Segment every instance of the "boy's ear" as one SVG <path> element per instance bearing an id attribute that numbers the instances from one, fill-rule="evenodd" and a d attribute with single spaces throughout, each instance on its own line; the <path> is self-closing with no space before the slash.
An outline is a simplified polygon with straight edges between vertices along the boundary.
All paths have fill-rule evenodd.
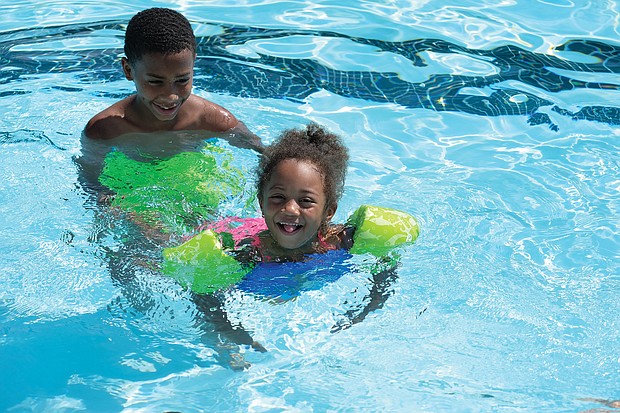
<path id="1" fill-rule="evenodd" d="M 125 74 L 126 78 L 126 79 L 131 81 L 133 80 L 132 69 L 127 58 L 126 57 L 122 57 L 121 62 L 124 74 Z"/>

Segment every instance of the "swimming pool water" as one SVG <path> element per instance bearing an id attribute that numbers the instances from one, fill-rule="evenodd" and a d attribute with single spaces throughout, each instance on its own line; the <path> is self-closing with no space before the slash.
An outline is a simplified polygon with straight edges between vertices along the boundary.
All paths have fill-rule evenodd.
<path id="1" fill-rule="evenodd" d="M 0 141 L 0 410 L 14 412 L 166 412 L 312 412 L 335 411 L 404 412 L 549 412 L 618 411 L 620 372 L 619 170 L 620 78 L 619 6 L 613 1 L 389 1 L 301 1 L 137 2 L 131 5 L 107 1 L 22 1 L 1 5 Z M 286 128 L 316 121 L 344 136 L 353 158 L 336 221 L 343 221 L 363 202 L 405 210 L 419 218 L 422 232 L 416 244 L 403 250 L 398 271 L 383 283 L 383 305 L 353 327 L 332 333 L 347 311 L 361 309 L 372 289 L 369 273 L 352 271 L 301 292 L 295 299 L 272 299 L 235 288 L 223 294 L 226 312 L 268 350 L 264 353 L 224 340 L 206 324 L 197 323 L 200 313 L 186 290 L 160 274 L 135 263 L 157 257 L 158 249 L 138 237 L 131 224 L 98 208 L 79 183 L 76 162 L 82 152 L 80 133 L 88 118 L 133 90 L 119 69 L 124 25 L 135 12 L 150 6 L 170 6 L 186 14 L 200 39 L 194 92 L 227 107 L 268 143 Z M 257 156 L 247 151 L 229 148 L 250 180 Z M 222 206 L 225 213 L 236 213 L 245 206 L 234 202 Z M 237 352 L 250 367 L 233 369 Z"/>

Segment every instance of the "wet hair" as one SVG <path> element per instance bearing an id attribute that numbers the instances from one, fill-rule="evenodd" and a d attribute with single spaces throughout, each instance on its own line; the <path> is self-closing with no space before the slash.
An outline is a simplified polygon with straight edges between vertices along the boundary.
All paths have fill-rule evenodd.
<path id="1" fill-rule="evenodd" d="M 308 162 L 315 166 L 323 178 L 323 184 L 326 197 L 326 207 L 336 206 L 343 193 L 349 157 L 348 150 L 339 136 L 331 133 L 316 123 L 310 123 L 303 129 L 290 129 L 283 132 L 271 145 L 267 146 L 261 156 L 257 170 L 258 186 L 258 197 L 261 197 L 277 165 L 284 160 L 291 159 Z"/>
<path id="2" fill-rule="evenodd" d="M 179 12 L 166 8 L 150 8 L 139 12 L 131 18 L 126 29 L 124 50 L 129 63 L 134 63 L 141 59 L 143 55 L 150 53 L 175 54 L 188 49 L 196 53 L 196 39 L 189 21 Z"/>

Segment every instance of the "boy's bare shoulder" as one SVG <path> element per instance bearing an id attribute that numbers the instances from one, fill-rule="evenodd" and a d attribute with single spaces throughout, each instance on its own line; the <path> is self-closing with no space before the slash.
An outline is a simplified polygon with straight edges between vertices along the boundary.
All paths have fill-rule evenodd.
<path id="1" fill-rule="evenodd" d="M 223 132 L 241 128 L 239 120 L 229 111 L 221 106 L 196 95 L 192 94 L 184 104 L 176 119 L 170 123 L 158 122 L 152 123 L 147 122 L 138 115 L 132 105 L 136 95 L 131 96 L 113 104 L 90 119 L 84 129 L 84 136 L 93 139 L 111 139 L 129 133 L 139 132 L 196 130 L 215 132 Z M 258 144 L 245 145 L 239 146 L 254 148 L 263 146 Z"/>
<path id="2" fill-rule="evenodd" d="M 193 120 L 200 126 L 197 129 L 219 132 L 227 131 L 235 127 L 239 122 L 237 118 L 227 109 L 215 103 L 196 95 L 192 95 L 188 102 L 190 105 L 192 113 L 197 117 Z"/>
<path id="3" fill-rule="evenodd" d="M 130 131 L 130 124 L 126 119 L 126 112 L 128 103 L 131 98 L 126 98 L 116 103 L 102 111 L 89 120 L 84 129 L 84 135 L 89 138 L 96 139 L 110 139 Z"/>

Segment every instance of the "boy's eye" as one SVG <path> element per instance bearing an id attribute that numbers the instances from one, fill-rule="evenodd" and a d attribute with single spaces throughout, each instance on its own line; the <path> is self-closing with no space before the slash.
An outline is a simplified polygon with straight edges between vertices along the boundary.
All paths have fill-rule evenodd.
<path id="1" fill-rule="evenodd" d="M 182 78 L 177 80 L 177 83 L 184 84 L 188 83 L 190 79 L 188 78 Z"/>
<path id="2" fill-rule="evenodd" d="M 303 207 L 308 208 L 314 205 L 315 203 L 313 199 L 308 198 L 304 198 L 299 201 L 299 205 Z"/>

